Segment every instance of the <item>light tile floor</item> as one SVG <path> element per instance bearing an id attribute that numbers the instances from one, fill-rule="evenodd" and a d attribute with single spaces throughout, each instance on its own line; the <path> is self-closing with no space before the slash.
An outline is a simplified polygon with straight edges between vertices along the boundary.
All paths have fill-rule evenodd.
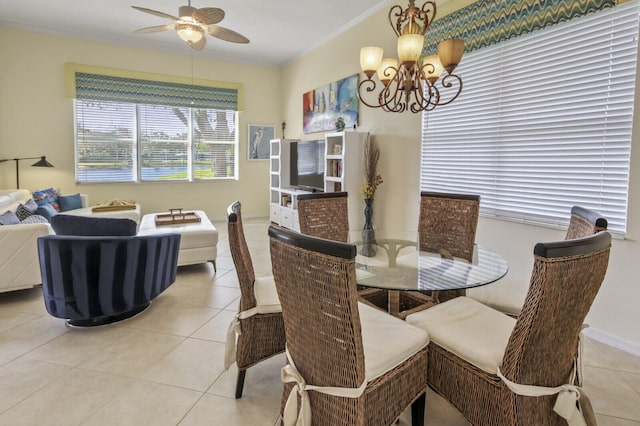
<path id="1" fill-rule="evenodd" d="M 226 223 L 215 223 L 220 233 L 216 274 L 210 264 L 181 267 L 176 282 L 152 303 L 150 308 L 138 316 L 115 325 L 92 329 L 67 329 L 62 320 L 49 316 L 45 310 L 40 287 L 22 291 L 0 294 L 0 425 L 240 425 L 277 425 L 281 393 L 280 368 L 284 362 L 283 356 L 277 356 L 248 370 L 243 399 L 235 400 L 233 396 L 237 370 L 233 367 L 225 372 L 222 366 L 226 328 L 237 309 L 239 290 L 226 238 Z M 640 426 L 640 358 L 594 341 L 587 341 L 585 348 L 585 387 L 591 397 L 600 425 Z M 271 274 L 266 220 L 245 221 L 245 231 L 258 276 Z M 466 421 L 442 398 L 429 391 L 425 421 L 427 425 L 466 425 Z M 410 416 L 407 411 L 400 419 L 400 424 L 410 424 Z"/>

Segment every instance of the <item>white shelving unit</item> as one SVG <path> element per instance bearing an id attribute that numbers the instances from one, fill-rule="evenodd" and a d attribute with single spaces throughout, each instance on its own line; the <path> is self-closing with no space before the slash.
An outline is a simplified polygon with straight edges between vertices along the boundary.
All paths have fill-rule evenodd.
<path id="1" fill-rule="evenodd" d="M 349 225 L 351 229 L 361 229 L 364 223 L 364 201 L 360 189 L 364 181 L 364 141 L 367 133 L 347 131 L 349 132 L 335 132 L 325 134 L 326 149 L 325 154 L 325 169 L 324 192 L 337 192 L 344 191 L 348 192 Z"/>
<path id="2" fill-rule="evenodd" d="M 356 132 L 335 132 L 325 134 L 324 179 L 324 192 L 333 192 L 348 191 L 349 224 L 352 229 L 361 229 L 364 221 L 363 213 L 364 209 L 364 203 L 360 188 L 364 180 L 364 159 L 363 144 L 366 133 Z M 299 231 L 299 224 L 297 212 L 297 195 L 306 194 L 310 191 L 293 188 L 290 184 L 291 143 L 300 141 L 296 139 L 272 139 L 270 143 L 270 218 L 271 222 Z"/>

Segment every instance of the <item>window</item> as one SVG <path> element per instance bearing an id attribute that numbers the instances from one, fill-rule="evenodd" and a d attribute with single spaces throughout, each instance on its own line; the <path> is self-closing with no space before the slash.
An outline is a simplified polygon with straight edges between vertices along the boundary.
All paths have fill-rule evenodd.
<path id="1" fill-rule="evenodd" d="M 475 193 L 481 195 L 481 214 L 513 220 L 556 226 L 566 226 L 571 206 L 579 205 L 599 211 L 608 219 L 610 230 L 623 234 L 626 229 L 628 184 L 636 70 L 639 3 L 633 2 L 578 18 L 467 54 L 457 70 L 464 82 L 462 94 L 454 103 L 423 115 L 421 189 L 448 192 Z"/>
<path id="2" fill-rule="evenodd" d="M 166 181 L 189 181 L 209 179 L 237 179 L 237 164 L 238 152 L 237 111 L 235 100 L 227 101 L 232 90 L 78 73 L 76 77 L 75 123 L 76 181 L 80 183 Z M 201 101 L 202 96 L 219 99 Z"/>

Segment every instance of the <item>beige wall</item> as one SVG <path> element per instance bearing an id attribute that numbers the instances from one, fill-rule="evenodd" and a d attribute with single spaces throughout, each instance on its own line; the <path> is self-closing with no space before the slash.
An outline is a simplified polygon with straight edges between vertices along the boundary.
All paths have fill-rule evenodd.
<path id="1" fill-rule="evenodd" d="M 0 158 L 30 157 L 44 155 L 56 168 L 46 169 L 29 167 L 33 161 L 20 161 L 20 187 L 34 190 L 51 186 L 58 187 L 66 194 L 81 192 L 87 193 L 93 202 L 118 198 L 134 199 L 140 203 L 144 214 L 176 207 L 205 210 L 211 218 L 224 218 L 227 206 L 236 199 L 243 201 L 243 213 L 248 216 L 266 216 L 268 203 L 268 161 L 247 161 L 247 124 L 274 124 L 280 135 L 281 109 L 280 69 L 252 66 L 201 59 L 194 55 L 193 78 L 239 82 L 245 85 L 245 110 L 241 112 L 239 120 L 240 150 L 239 180 L 213 182 L 76 185 L 74 175 L 73 103 L 64 96 L 64 63 L 68 62 L 191 77 L 190 50 L 185 46 L 185 55 L 138 49 L 36 33 L 0 28 L 0 154 Z M 0 188 L 15 188 L 15 168 L 13 162 L 0 164 Z"/>
<path id="2" fill-rule="evenodd" d="M 376 226 L 413 229 L 417 228 L 421 121 L 420 114 L 402 113 L 387 113 L 365 107 L 361 104 L 359 130 L 372 132 L 381 146 L 381 171 L 384 181 L 376 193 L 374 220 Z M 607 277 L 587 319 L 591 327 L 589 331 L 593 336 L 626 349 L 640 353 L 640 314 L 637 305 L 640 295 L 640 246 L 637 241 L 640 234 L 640 201 L 636 195 L 640 190 L 640 141 L 635 131 L 629 202 L 629 228 L 627 239 L 614 241 Z M 368 45 L 382 46 L 386 53 L 395 55 L 395 39 L 387 20 L 388 9 L 384 8 L 363 22 L 318 49 L 287 66 L 283 71 L 283 110 L 287 124 L 287 137 L 306 137 L 302 133 L 302 93 L 343 77 L 359 72 L 359 48 Z M 552 229 L 486 218 L 480 218 L 477 240 L 503 254 L 509 261 L 508 285 L 527 284 L 533 263 L 532 250 L 536 242 L 563 238 L 565 230 Z"/>

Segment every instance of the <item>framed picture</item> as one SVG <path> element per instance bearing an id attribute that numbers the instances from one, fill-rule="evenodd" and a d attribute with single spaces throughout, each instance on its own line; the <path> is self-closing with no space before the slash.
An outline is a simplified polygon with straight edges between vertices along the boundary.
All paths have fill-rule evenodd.
<path id="1" fill-rule="evenodd" d="M 248 160 L 268 160 L 270 153 L 270 140 L 275 138 L 275 126 L 271 125 L 249 124 L 248 127 Z"/>

